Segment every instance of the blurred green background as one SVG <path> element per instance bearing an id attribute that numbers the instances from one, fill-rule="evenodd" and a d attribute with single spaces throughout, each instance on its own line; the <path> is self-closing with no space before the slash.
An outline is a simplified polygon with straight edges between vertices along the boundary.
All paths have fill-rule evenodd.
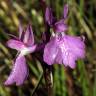
<path id="1" fill-rule="evenodd" d="M 66 69 L 63 65 L 54 65 L 53 68 L 54 86 L 53 90 L 54 96 L 96 96 L 96 0 L 46 0 L 48 6 L 51 2 L 57 17 L 58 18 L 62 17 L 63 4 L 67 3 L 69 4 L 69 8 L 68 23 L 69 27 L 68 34 L 73 35 L 84 35 L 86 39 L 85 38 L 86 48 L 86 57 L 84 60 L 80 60 L 77 62 L 77 66 L 75 70 Z M 35 41 L 40 43 L 42 32 L 44 32 L 43 16 L 39 0 L 0 0 L 0 96 L 47 96 L 46 91 L 44 78 L 42 79 L 41 79 L 43 71 L 39 61 L 36 59 L 31 55 L 27 56 L 27 62 L 29 69 L 30 73 L 28 79 L 23 83 L 25 84 L 19 87 L 15 86 L 15 85 L 7 87 L 3 85 L 4 82 L 7 78 L 12 68 L 12 63 L 15 57 L 16 53 L 16 51 L 11 49 L 6 46 L 6 41 L 10 39 L 10 36 L 7 34 L 12 34 L 18 36 L 18 29 L 19 21 L 21 21 L 25 28 L 29 22 L 31 23 L 34 31 L 35 37 Z M 39 85 L 37 89 L 35 90 L 35 88 L 39 82 Z M 34 94 L 34 89 L 35 91 L 36 92 Z"/>

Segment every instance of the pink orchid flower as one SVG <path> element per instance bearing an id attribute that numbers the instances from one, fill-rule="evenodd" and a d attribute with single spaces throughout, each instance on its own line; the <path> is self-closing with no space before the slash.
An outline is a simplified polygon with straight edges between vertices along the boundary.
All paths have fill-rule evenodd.
<path id="1" fill-rule="evenodd" d="M 30 53 L 34 52 L 37 46 L 38 45 L 34 44 L 34 38 L 32 28 L 29 24 L 25 32 L 24 30 L 23 30 L 21 26 L 19 26 L 19 38 L 11 39 L 7 42 L 8 47 L 13 48 L 11 49 L 16 49 L 18 52 L 19 53 L 15 61 L 13 66 L 12 71 L 9 76 L 7 80 L 6 80 L 4 84 L 6 85 L 10 85 L 14 83 L 16 83 L 16 85 L 22 85 L 24 81 L 25 81 L 28 76 L 28 68 L 26 64 L 25 54 L 26 55 Z"/>

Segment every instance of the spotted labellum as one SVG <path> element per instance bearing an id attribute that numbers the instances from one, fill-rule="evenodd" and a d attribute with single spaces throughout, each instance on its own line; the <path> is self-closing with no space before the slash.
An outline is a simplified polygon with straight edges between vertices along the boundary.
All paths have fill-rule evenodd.
<path id="1" fill-rule="evenodd" d="M 76 65 L 75 62 L 76 61 L 79 59 L 81 59 L 85 57 L 85 49 L 84 38 L 80 37 L 66 35 L 65 32 L 68 28 L 64 21 L 65 21 L 66 17 L 67 19 L 68 9 L 68 5 L 65 5 L 64 8 L 63 14 L 63 18 L 60 20 L 54 23 L 51 23 L 54 21 L 51 8 L 46 8 L 45 17 L 46 22 L 48 23 L 51 28 L 53 28 L 54 32 L 54 35 L 51 36 L 50 40 L 46 45 L 44 50 L 44 54 L 43 57 L 45 62 L 49 65 L 56 64 L 56 63 L 60 64 L 64 64 L 65 66 L 69 66 L 71 68 L 75 68 Z"/>

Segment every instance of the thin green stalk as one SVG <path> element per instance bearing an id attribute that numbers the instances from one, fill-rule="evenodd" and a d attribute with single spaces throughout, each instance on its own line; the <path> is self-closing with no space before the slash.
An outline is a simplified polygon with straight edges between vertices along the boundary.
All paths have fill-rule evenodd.
<path id="1" fill-rule="evenodd" d="M 34 96 L 34 94 L 38 88 L 39 85 L 41 81 L 43 76 L 43 71 L 42 74 L 41 74 L 36 86 L 35 87 L 32 92 L 31 96 Z"/>
<path id="2" fill-rule="evenodd" d="M 51 67 L 53 66 L 45 66 L 44 69 L 44 76 L 46 84 L 47 92 L 48 92 L 48 96 L 53 96 L 53 81 L 52 68 Z"/>

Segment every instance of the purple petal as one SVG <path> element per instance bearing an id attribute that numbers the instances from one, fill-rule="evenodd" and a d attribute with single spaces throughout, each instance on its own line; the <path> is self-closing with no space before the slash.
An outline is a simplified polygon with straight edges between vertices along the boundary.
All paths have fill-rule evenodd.
<path id="1" fill-rule="evenodd" d="M 44 61 L 49 65 L 53 65 L 51 64 L 55 63 L 55 59 L 58 52 L 58 49 L 56 44 L 55 43 L 55 39 L 53 37 L 50 42 L 46 44 L 48 45 L 45 46 L 44 52 L 44 56 L 43 54 Z"/>
<path id="2" fill-rule="evenodd" d="M 50 25 L 52 25 L 54 21 L 53 12 L 52 14 L 52 9 L 48 7 L 47 6 L 45 14 L 45 18 L 46 22 Z"/>
<path id="3" fill-rule="evenodd" d="M 69 47 L 70 47 L 70 50 L 79 58 L 84 58 L 85 54 L 85 47 L 84 40 L 82 40 L 82 38 L 74 36 L 70 36 L 66 35 L 66 37 L 65 37 Z"/>
<path id="4" fill-rule="evenodd" d="M 62 40 L 58 43 L 60 50 L 61 48 L 62 56 L 61 56 L 63 59 L 63 64 L 66 66 L 70 66 L 71 68 L 75 68 L 75 61 L 80 58 L 84 58 L 85 54 L 85 46 L 84 41 L 80 38 L 78 37 L 65 35 Z"/>
<path id="5" fill-rule="evenodd" d="M 58 53 L 55 59 L 55 62 L 59 64 L 63 64 L 63 58 L 61 50 L 59 49 Z"/>
<path id="6" fill-rule="evenodd" d="M 68 27 L 64 22 L 64 19 L 61 20 L 55 23 L 54 27 L 54 31 L 57 32 L 63 32 L 67 31 Z"/>
<path id="7" fill-rule="evenodd" d="M 74 69 L 76 65 L 75 61 L 78 59 L 74 56 L 75 55 L 70 52 L 68 52 L 68 55 L 63 56 L 63 64 L 66 66 L 68 66 L 73 69 Z M 64 55 L 64 54 L 63 53 L 63 55 Z"/>
<path id="8" fill-rule="evenodd" d="M 65 64 L 63 65 L 68 66 L 72 68 L 75 68 L 76 64 L 75 63 L 76 60 L 80 58 L 84 58 L 85 54 L 85 47 L 84 40 L 81 39 L 83 38 L 72 36 L 64 35 L 63 37 L 60 35 L 59 34 L 57 38 L 57 36 L 51 38 L 51 39 L 47 45 L 45 46 L 44 53 L 43 57 L 45 62 L 49 65 L 51 65 L 55 63 L 61 64 Z"/>
<path id="9" fill-rule="evenodd" d="M 70 54 L 68 58 L 69 60 L 68 64 L 70 64 L 68 66 L 73 69 L 76 67 L 76 62 L 74 62 L 78 59 Z"/>
<path id="10" fill-rule="evenodd" d="M 19 27 L 19 40 L 23 41 L 25 33 L 25 31 L 24 31 L 22 26 L 20 22 Z"/>
<path id="11" fill-rule="evenodd" d="M 34 38 L 33 31 L 31 25 L 29 25 L 26 30 L 24 39 L 24 43 L 28 46 L 32 46 L 34 43 Z"/>
<path id="12" fill-rule="evenodd" d="M 64 9 L 63 13 L 64 19 L 66 19 L 68 14 L 68 4 L 65 5 L 63 11 Z"/>
<path id="13" fill-rule="evenodd" d="M 28 69 L 26 63 L 25 57 L 24 56 L 20 57 L 21 56 L 17 57 L 16 62 L 15 60 L 15 65 L 14 65 L 11 73 L 8 78 L 5 82 L 4 84 L 6 85 L 10 85 L 14 83 L 16 83 L 16 85 L 22 85 L 26 78 L 27 78 L 28 74 Z"/>
<path id="14" fill-rule="evenodd" d="M 13 49 L 15 49 L 19 51 L 21 51 L 24 47 L 25 49 L 25 46 L 22 42 L 18 40 L 10 39 L 11 40 L 7 41 L 7 46 Z"/>

